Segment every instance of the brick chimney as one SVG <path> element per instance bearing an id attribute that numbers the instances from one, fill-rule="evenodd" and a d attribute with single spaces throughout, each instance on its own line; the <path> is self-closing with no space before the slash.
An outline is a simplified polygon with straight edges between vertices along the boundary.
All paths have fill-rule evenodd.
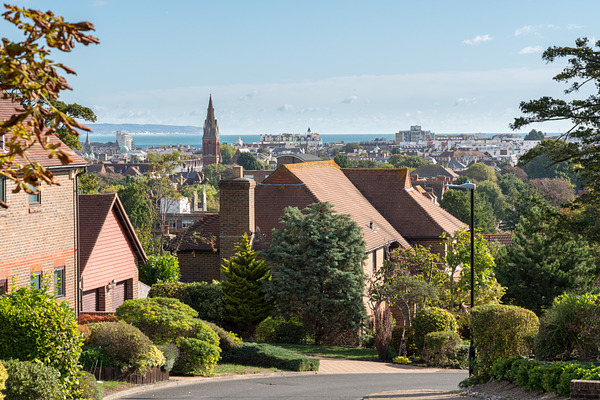
<path id="1" fill-rule="evenodd" d="M 243 167 L 239 166 L 233 166 L 233 179 L 223 180 L 219 181 L 220 193 L 220 249 L 221 263 L 225 259 L 229 259 L 235 252 L 235 247 L 240 241 L 244 233 L 247 233 L 251 244 L 255 230 L 254 199 L 256 182 L 252 179 L 243 178 Z"/>

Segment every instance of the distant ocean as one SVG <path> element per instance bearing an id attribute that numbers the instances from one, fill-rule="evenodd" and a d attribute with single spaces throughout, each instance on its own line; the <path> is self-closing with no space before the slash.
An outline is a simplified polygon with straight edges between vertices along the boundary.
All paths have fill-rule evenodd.
<path id="1" fill-rule="evenodd" d="M 189 145 L 197 147 L 201 146 L 202 140 L 201 134 L 162 134 L 158 133 L 146 134 L 138 134 L 132 133 L 135 145 L 142 148 L 153 146 L 176 145 Z M 339 141 L 343 141 L 344 143 L 370 141 L 380 138 L 386 140 L 391 140 L 395 138 L 395 133 L 389 134 L 319 134 L 325 143 L 329 143 Z M 220 135 L 221 143 L 234 144 L 239 136 L 244 144 L 249 144 L 260 140 L 260 134 L 249 134 L 245 135 Z M 90 136 L 90 141 L 104 143 L 116 141 L 115 134 L 96 134 L 92 133 Z M 85 142 L 85 134 L 81 134 L 80 140 Z M 491 137 L 496 133 L 486 135 Z"/>

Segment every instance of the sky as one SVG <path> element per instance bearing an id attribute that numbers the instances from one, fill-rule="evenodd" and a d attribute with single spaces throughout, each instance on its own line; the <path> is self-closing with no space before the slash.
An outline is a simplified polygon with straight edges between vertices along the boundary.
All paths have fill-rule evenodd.
<path id="1" fill-rule="evenodd" d="M 71 22 L 91 21 L 95 26 L 100 45 L 78 46 L 72 53 L 54 53 L 49 57 L 76 70 L 78 75 L 66 77 L 74 90 L 62 93 L 61 100 L 89 106 L 97 115 L 97 123 L 135 123 L 203 126 L 210 93 L 221 134 L 302 133 L 308 129 L 324 134 L 393 133 L 417 125 L 437 133 L 510 133 L 509 123 L 521 115 L 518 103 L 548 95 L 565 98 L 565 85 L 552 79 L 565 65 L 564 59 L 548 64 L 540 56 L 549 46 L 574 46 L 576 38 L 600 39 L 597 29 L 600 1 L 519 0 L 485 1 L 447 0 L 345 1 L 311 0 L 237 0 L 160 0 L 12 0 L 12 4 L 44 11 L 51 10 Z M 16 40 L 23 37 L 10 23 L 0 19 L 0 36 Z M 527 127 L 554 133 L 569 129 L 566 123 L 548 123 Z"/>

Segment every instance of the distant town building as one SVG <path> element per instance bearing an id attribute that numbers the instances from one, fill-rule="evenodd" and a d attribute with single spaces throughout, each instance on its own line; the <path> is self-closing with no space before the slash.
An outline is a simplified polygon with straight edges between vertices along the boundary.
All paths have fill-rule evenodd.
<path id="1" fill-rule="evenodd" d="M 209 102 L 206 119 L 204 124 L 204 128 L 202 141 L 203 147 L 203 155 L 202 159 L 204 165 L 217 164 L 220 162 L 220 143 L 219 132 L 216 118 L 215 117 L 212 101 L 212 97 L 210 94 L 209 98 Z"/>
<path id="2" fill-rule="evenodd" d="M 419 125 L 410 126 L 410 130 L 400 131 L 395 134 L 395 138 L 396 142 L 414 142 L 434 140 L 436 135 L 430 131 L 423 131 Z"/>
<path id="3" fill-rule="evenodd" d="M 310 149 L 313 150 L 319 149 L 323 147 L 323 141 L 319 134 L 311 131 L 309 127 L 307 131 L 304 135 L 300 134 L 283 133 L 279 134 L 260 134 L 260 146 L 279 147 L 284 147 L 288 148 L 293 147 L 298 147 L 303 149 L 306 151 Z"/>
<path id="4" fill-rule="evenodd" d="M 116 141 L 119 147 L 127 147 L 127 151 L 135 149 L 134 141 L 131 135 L 126 133 L 121 133 L 121 131 L 117 131 L 116 134 Z"/>

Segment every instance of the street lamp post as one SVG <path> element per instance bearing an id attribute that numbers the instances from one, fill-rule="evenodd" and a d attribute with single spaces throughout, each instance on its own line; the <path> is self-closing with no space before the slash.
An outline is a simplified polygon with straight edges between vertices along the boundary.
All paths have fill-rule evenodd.
<path id="1" fill-rule="evenodd" d="M 467 189 L 471 191 L 471 196 L 470 232 L 470 270 L 471 268 L 470 285 L 471 286 L 470 295 L 471 311 L 475 305 L 474 286 L 475 286 L 474 255 L 474 192 L 476 188 L 476 185 L 467 181 L 466 183 L 458 185 L 448 184 L 444 186 L 455 189 Z M 473 371 L 473 362 L 475 358 L 475 352 L 472 329 L 471 331 L 469 353 L 469 376 L 471 376 Z"/>

